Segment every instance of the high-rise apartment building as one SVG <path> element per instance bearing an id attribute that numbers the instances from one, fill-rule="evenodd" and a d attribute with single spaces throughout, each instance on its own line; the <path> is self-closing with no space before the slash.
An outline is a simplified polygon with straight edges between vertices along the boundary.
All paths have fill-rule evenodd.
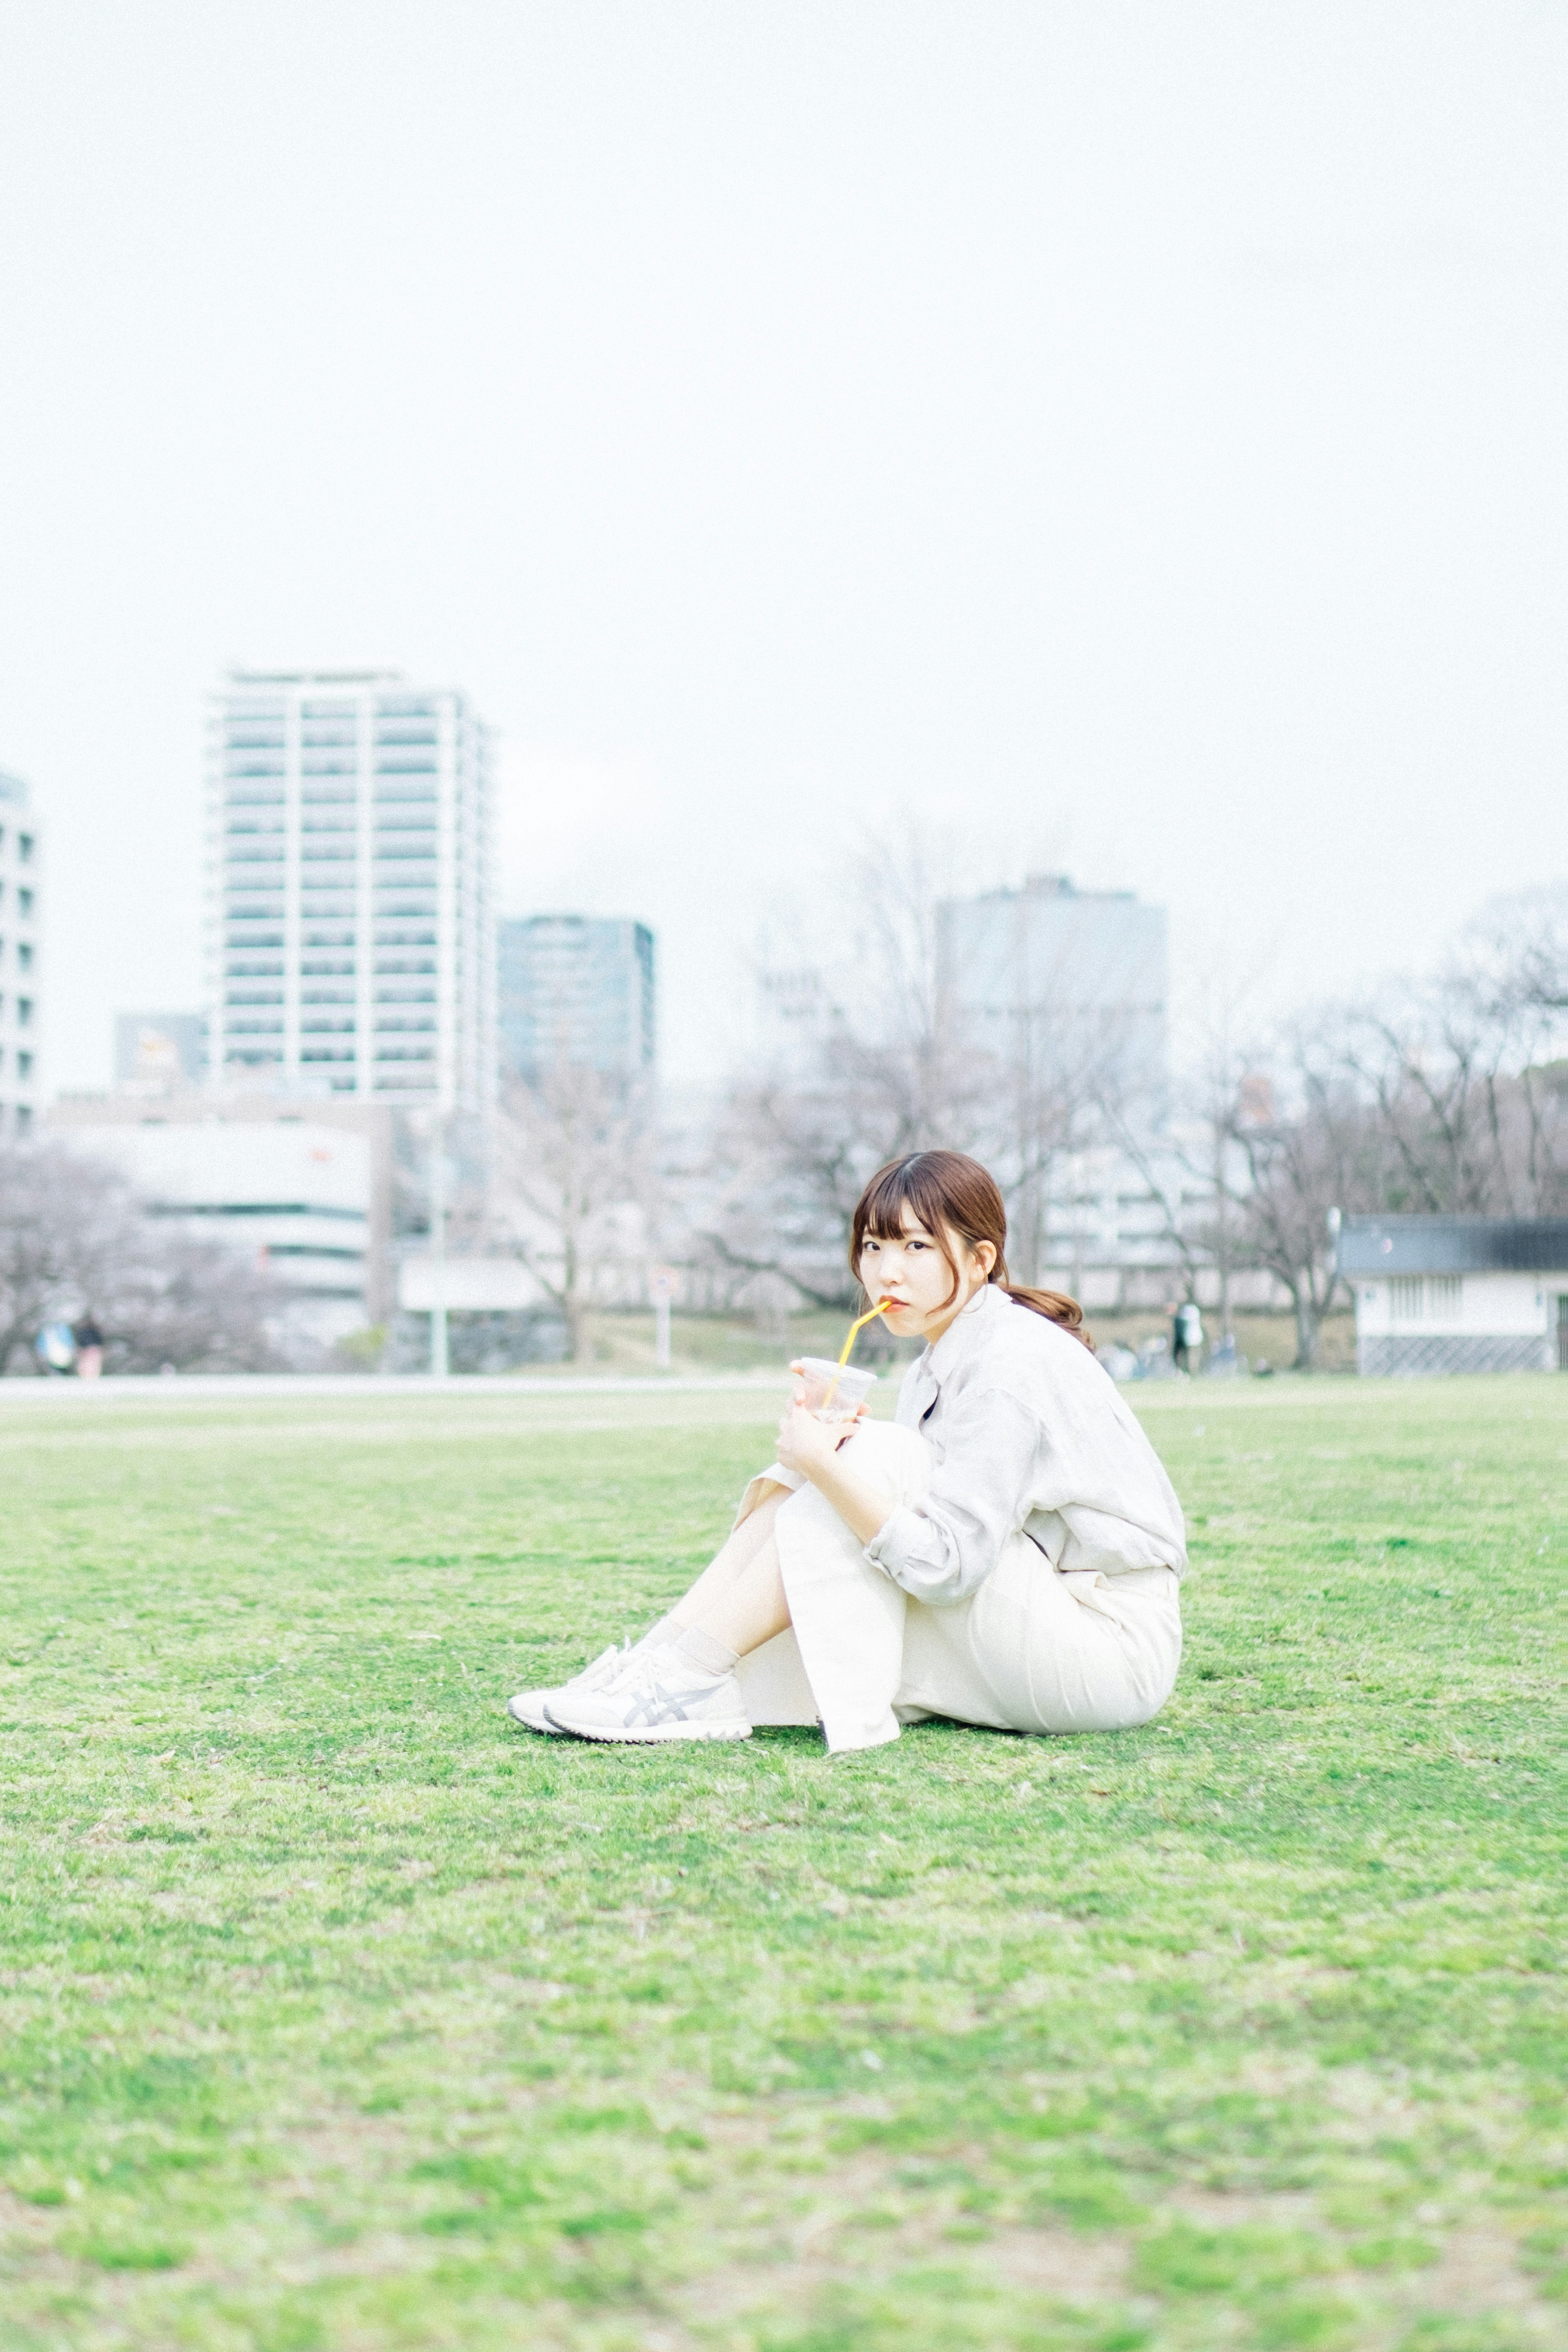
<path id="1" fill-rule="evenodd" d="M 38 826 L 30 813 L 28 787 L 20 779 L 0 773 L 0 1135 L 26 1135 L 34 1125 L 38 1097 Z"/>
<path id="2" fill-rule="evenodd" d="M 393 672 L 235 672 L 213 698 L 208 756 L 208 1073 L 215 1085 L 338 1094 L 478 1112 L 494 1095 L 496 1062 L 488 732 L 464 695 L 453 688 L 416 687 Z"/>
<path id="3" fill-rule="evenodd" d="M 582 1066 L 625 1085 L 652 1076 L 656 1056 L 655 943 L 650 929 L 634 920 L 569 915 L 542 915 L 504 920 L 498 926 L 500 1021 L 502 1071 L 533 1085 L 552 1069 Z"/>
<path id="4" fill-rule="evenodd" d="M 1065 876 L 1030 877 L 1024 886 L 943 902 L 938 908 L 938 946 L 942 983 L 952 1003 L 965 1017 L 976 1045 L 1008 1066 L 1048 1083 L 1053 1071 L 1080 1078 L 1092 1070 L 1098 1089 L 1137 1124 L 1159 1123 L 1168 1093 L 1168 944 L 1166 911 L 1127 892 L 1079 892 Z"/>

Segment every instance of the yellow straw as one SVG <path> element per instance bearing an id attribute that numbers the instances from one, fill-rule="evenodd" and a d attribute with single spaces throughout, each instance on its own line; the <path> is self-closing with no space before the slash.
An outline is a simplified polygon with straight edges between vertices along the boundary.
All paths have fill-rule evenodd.
<path id="1" fill-rule="evenodd" d="M 851 1325 L 837 1362 L 839 1373 L 846 1367 L 856 1338 L 860 1329 L 889 1309 L 893 1301 L 885 1298 L 866 1314 Z M 826 1412 L 831 1403 L 838 1384 L 837 1373 L 830 1384 L 819 1411 Z"/>

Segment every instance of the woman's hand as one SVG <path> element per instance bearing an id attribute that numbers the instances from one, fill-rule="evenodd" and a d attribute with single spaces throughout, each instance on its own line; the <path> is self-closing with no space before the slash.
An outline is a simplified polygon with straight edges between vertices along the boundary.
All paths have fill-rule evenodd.
<path id="1" fill-rule="evenodd" d="M 820 1471 L 830 1467 L 837 1452 L 866 1412 L 862 1406 L 852 1419 L 829 1423 L 822 1421 L 806 1407 L 805 1387 L 797 1387 L 781 1421 L 775 1454 L 780 1464 L 811 1480 Z"/>
<path id="2" fill-rule="evenodd" d="M 864 1404 L 844 1421 L 822 1422 L 806 1405 L 805 1386 L 797 1386 L 780 1424 L 776 1452 L 780 1465 L 805 1478 L 829 1503 L 862 1543 L 868 1543 L 883 1528 L 895 1500 L 875 1474 L 867 1476 L 858 1448 L 853 1454 L 841 1451 L 861 1421 L 869 1419 Z"/>

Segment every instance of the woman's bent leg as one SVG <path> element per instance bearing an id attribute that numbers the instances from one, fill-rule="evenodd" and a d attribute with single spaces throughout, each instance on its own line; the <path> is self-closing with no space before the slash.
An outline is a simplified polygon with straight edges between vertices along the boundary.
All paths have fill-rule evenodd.
<path id="1" fill-rule="evenodd" d="M 715 1582 L 704 1598 L 695 1589 L 675 1613 L 681 1625 L 697 1629 L 740 1657 L 763 1645 L 790 1625 L 790 1614 L 781 1574 L 778 1545 L 771 1533 L 743 1564 L 738 1564 L 723 1583 Z"/>
<path id="2" fill-rule="evenodd" d="M 639 1668 L 605 1689 L 550 1706 L 551 1721 L 588 1738 L 644 1742 L 668 1738 L 746 1737 L 753 1722 L 822 1721 L 832 1750 L 873 1746 L 900 1736 L 893 1707 L 902 1673 L 904 1594 L 865 1560 L 860 1541 L 815 1490 L 805 1486 L 785 1498 L 767 1476 L 751 1485 L 733 1536 L 672 1614 L 670 1639 Z M 863 1426 L 850 1440 L 865 1470 L 886 1485 L 889 1504 L 906 1500 L 922 1489 L 931 1468 L 928 1450 L 914 1432 L 883 1424 Z"/>
<path id="3" fill-rule="evenodd" d="M 805 1486 L 779 1510 L 775 1532 L 783 1584 L 795 1637 L 831 1751 L 881 1745 L 900 1736 L 894 1709 L 902 1676 L 906 1597 L 900 1590 L 865 1559 L 861 1542 L 815 1488 Z M 857 1466 L 886 1485 L 889 1502 L 902 1501 L 922 1489 L 931 1467 L 928 1450 L 914 1432 L 886 1424 L 864 1424 L 848 1443 L 856 1449 Z"/>
<path id="4" fill-rule="evenodd" d="M 1151 1719 L 1170 1695 L 1182 1653 L 1177 1579 L 1170 1570 L 1140 1570 L 1116 1577 L 1058 1575 L 1026 1537 L 1010 1541 L 991 1578 L 968 1601 L 942 1610 L 911 1604 L 906 1635 L 906 1699 L 959 1719 L 1035 1734 L 1129 1729 Z"/>
<path id="5" fill-rule="evenodd" d="M 670 1612 L 670 1622 L 682 1627 L 697 1625 L 712 1632 L 710 1616 L 747 1581 L 762 1553 L 771 1545 L 780 1507 L 790 1490 L 778 1486 L 766 1495 L 750 1515 L 738 1522 L 717 1555 Z M 743 1653 L 755 1644 L 732 1642 L 729 1645 Z M 773 1569 L 773 1581 L 777 1581 L 776 1558 Z"/>
<path id="6" fill-rule="evenodd" d="M 788 1487 L 758 1480 L 759 1493 L 752 1514 L 737 1525 L 717 1556 L 675 1608 L 622 1651 L 609 1650 L 565 1684 L 519 1692 L 509 1702 L 509 1713 L 531 1729 L 546 1734 L 553 1730 L 549 1704 L 568 1690 L 600 1687 L 618 1678 L 637 1657 L 673 1641 L 690 1629 L 710 1632 L 710 1619 L 721 1602 L 732 1604 L 754 1590 L 763 1605 L 752 1605 L 750 1621 L 744 1620 L 731 1605 L 726 1625 L 732 1617 L 736 1629 L 763 1641 L 779 1628 L 773 1621 L 783 1601 L 775 1553 L 769 1573 L 756 1579 L 751 1574 L 761 1554 L 771 1547 L 773 1524 Z M 717 1634 L 721 1645 L 740 1650 L 752 1643 L 733 1641 L 727 1631 Z"/>

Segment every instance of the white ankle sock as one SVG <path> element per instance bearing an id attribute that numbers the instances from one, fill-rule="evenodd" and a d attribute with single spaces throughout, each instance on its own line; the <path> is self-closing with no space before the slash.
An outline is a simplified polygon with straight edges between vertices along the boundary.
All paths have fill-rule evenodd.
<path id="1" fill-rule="evenodd" d="M 738 1654 L 696 1627 L 689 1627 L 679 1633 L 673 1646 L 680 1656 L 701 1673 L 718 1678 L 733 1672 L 738 1663 Z"/>
<path id="2" fill-rule="evenodd" d="M 669 1612 L 660 1619 L 642 1636 L 630 1645 L 627 1655 L 638 1655 L 677 1639 L 682 1630 L 673 1613 Z"/>

